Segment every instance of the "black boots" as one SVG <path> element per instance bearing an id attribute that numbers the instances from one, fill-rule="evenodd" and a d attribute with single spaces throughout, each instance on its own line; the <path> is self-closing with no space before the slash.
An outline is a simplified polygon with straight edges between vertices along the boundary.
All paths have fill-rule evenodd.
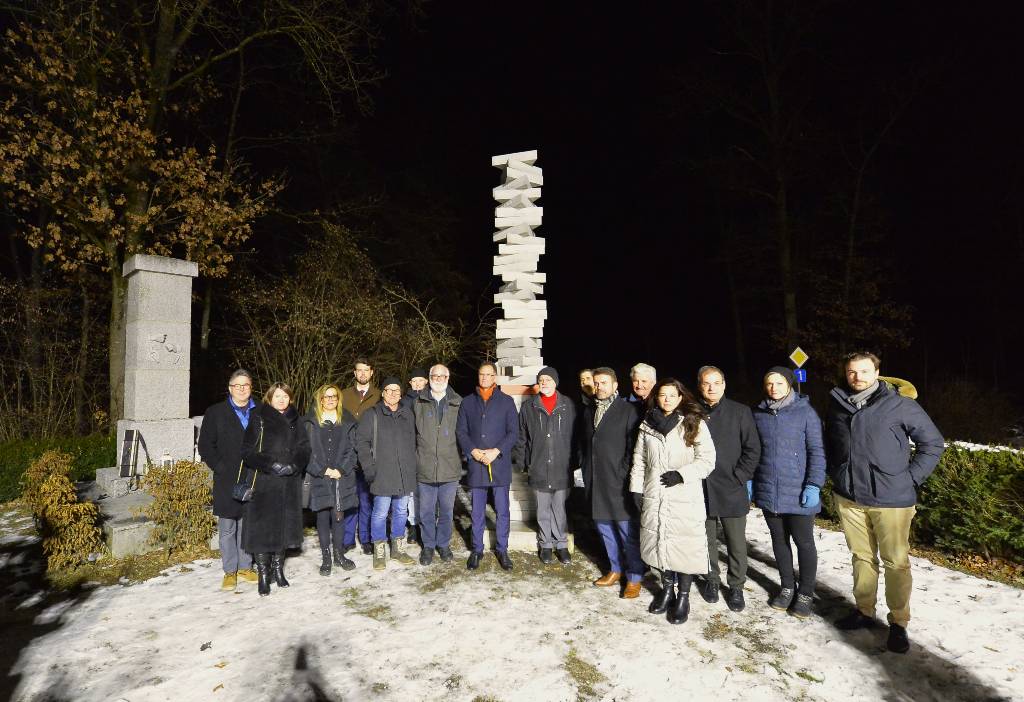
<path id="1" fill-rule="evenodd" d="M 664 570 L 661 578 L 662 588 L 654 597 L 649 606 L 648 611 L 653 614 L 665 614 L 674 599 L 674 591 L 676 580 L 676 574 L 674 571 Z"/>
<path id="2" fill-rule="evenodd" d="M 255 563 L 257 572 L 258 584 L 258 594 L 262 597 L 270 594 L 270 554 L 264 553 L 259 553 L 255 555 Z"/>
<path id="3" fill-rule="evenodd" d="M 282 588 L 289 587 L 289 582 L 286 580 L 283 569 L 284 559 L 284 552 L 280 552 L 271 554 L 271 564 L 272 576 L 277 585 Z"/>
<path id="4" fill-rule="evenodd" d="M 318 573 L 322 576 L 329 576 L 331 573 L 332 562 L 330 549 L 321 547 L 322 557 L 322 562 Z"/>
<path id="5" fill-rule="evenodd" d="M 356 565 L 355 562 L 350 559 L 346 556 L 346 549 L 339 550 L 335 547 L 334 554 L 334 565 L 338 566 L 347 571 L 355 569 Z"/>
<path id="6" fill-rule="evenodd" d="M 678 590 L 677 598 L 668 609 L 667 619 L 672 624 L 680 624 L 686 622 L 688 618 L 690 608 L 689 601 L 689 592 L 692 584 L 693 576 L 688 574 L 678 574 L 677 578 Z"/>

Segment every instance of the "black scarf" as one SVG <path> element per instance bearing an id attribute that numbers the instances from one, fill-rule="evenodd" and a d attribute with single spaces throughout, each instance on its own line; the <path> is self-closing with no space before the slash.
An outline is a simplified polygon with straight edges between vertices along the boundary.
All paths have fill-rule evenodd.
<path id="1" fill-rule="evenodd" d="M 679 413 L 674 411 L 666 416 L 660 409 L 654 408 L 648 412 L 647 416 L 645 421 L 649 426 L 663 435 L 666 436 L 680 423 L 681 417 Z"/>

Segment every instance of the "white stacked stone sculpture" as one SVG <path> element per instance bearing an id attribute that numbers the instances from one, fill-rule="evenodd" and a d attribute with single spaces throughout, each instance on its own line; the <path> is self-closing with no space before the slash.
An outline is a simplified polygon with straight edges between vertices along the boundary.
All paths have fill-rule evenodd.
<path id="1" fill-rule="evenodd" d="M 544 321 L 547 316 L 546 301 L 537 299 L 546 281 L 546 274 L 537 272 L 539 257 L 545 252 L 545 240 L 535 235 L 535 228 L 542 224 L 543 208 L 535 204 L 540 197 L 543 183 L 542 169 L 536 166 L 537 150 L 492 156 L 492 165 L 502 170 L 504 183 L 493 189 L 493 197 L 498 203 L 495 212 L 493 241 L 498 243 L 498 254 L 493 259 L 493 272 L 503 282 L 494 298 L 495 303 L 501 305 L 504 317 L 496 321 L 498 384 L 531 387 L 536 383 L 536 374 L 543 368 L 542 347 Z"/>

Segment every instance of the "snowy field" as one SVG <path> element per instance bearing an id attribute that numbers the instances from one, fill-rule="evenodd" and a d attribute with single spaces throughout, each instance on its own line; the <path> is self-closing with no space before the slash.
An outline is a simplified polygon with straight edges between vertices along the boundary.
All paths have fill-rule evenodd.
<path id="1" fill-rule="evenodd" d="M 321 578 L 315 537 L 307 538 L 305 554 L 287 559 L 291 587 L 260 599 L 250 583 L 229 594 L 218 590 L 222 574 L 217 561 L 198 561 L 143 583 L 89 588 L 67 599 L 16 584 L 0 595 L 7 677 L 2 688 L 16 700 L 132 701 L 155 700 L 641 700 L 1024 700 L 1024 591 L 954 572 L 914 558 L 912 649 L 906 656 L 884 652 L 886 628 L 841 633 L 828 622 L 847 611 L 851 575 L 842 534 L 819 530 L 819 584 L 816 616 L 804 622 L 770 609 L 766 601 L 777 584 L 766 527 L 756 510 L 747 521 L 752 560 L 746 611 L 734 615 L 723 602 L 708 606 L 694 589 L 690 621 L 677 627 L 646 611 L 650 592 L 631 602 L 589 584 L 600 571 L 581 553 L 570 567 L 542 566 L 532 554 L 515 553 L 516 572 L 506 575 L 489 554 L 476 574 L 464 570 L 464 551 L 454 563 L 403 567 L 391 563 L 384 573 L 372 571 L 369 557 L 357 554 L 358 569 Z M 39 567 L 23 558 L 34 537 L 13 535 L 26 525 L 0 514 L 0 569 L 26 576 Z"/>

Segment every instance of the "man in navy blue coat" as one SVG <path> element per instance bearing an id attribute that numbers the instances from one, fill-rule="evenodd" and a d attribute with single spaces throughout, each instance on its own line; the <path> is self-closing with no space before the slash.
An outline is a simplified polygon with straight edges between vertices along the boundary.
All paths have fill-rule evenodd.
<path id="1" fill-rule="evenodd" d="M 514 401 L 496 385 L 496 365 L 484 362 L 478 369 L 478 386 L 474 393 L 463 399 L 459 412 L 456 431 L 458 444 L 468 463 L 468 480 L 472 501 L 472 552 L 467 562 L 467 568 L 476 570 L 482 557 L 484 538 L 485 512 L 489 488 L 493 491 L 497 540 L 495 555 L 501 567 L 507 571 L 512 570 L 513 564 L 507 552 L 510 529 L 509 493 L 512 469 L 511 456 L 518 439 L 519 420 Z"/>

